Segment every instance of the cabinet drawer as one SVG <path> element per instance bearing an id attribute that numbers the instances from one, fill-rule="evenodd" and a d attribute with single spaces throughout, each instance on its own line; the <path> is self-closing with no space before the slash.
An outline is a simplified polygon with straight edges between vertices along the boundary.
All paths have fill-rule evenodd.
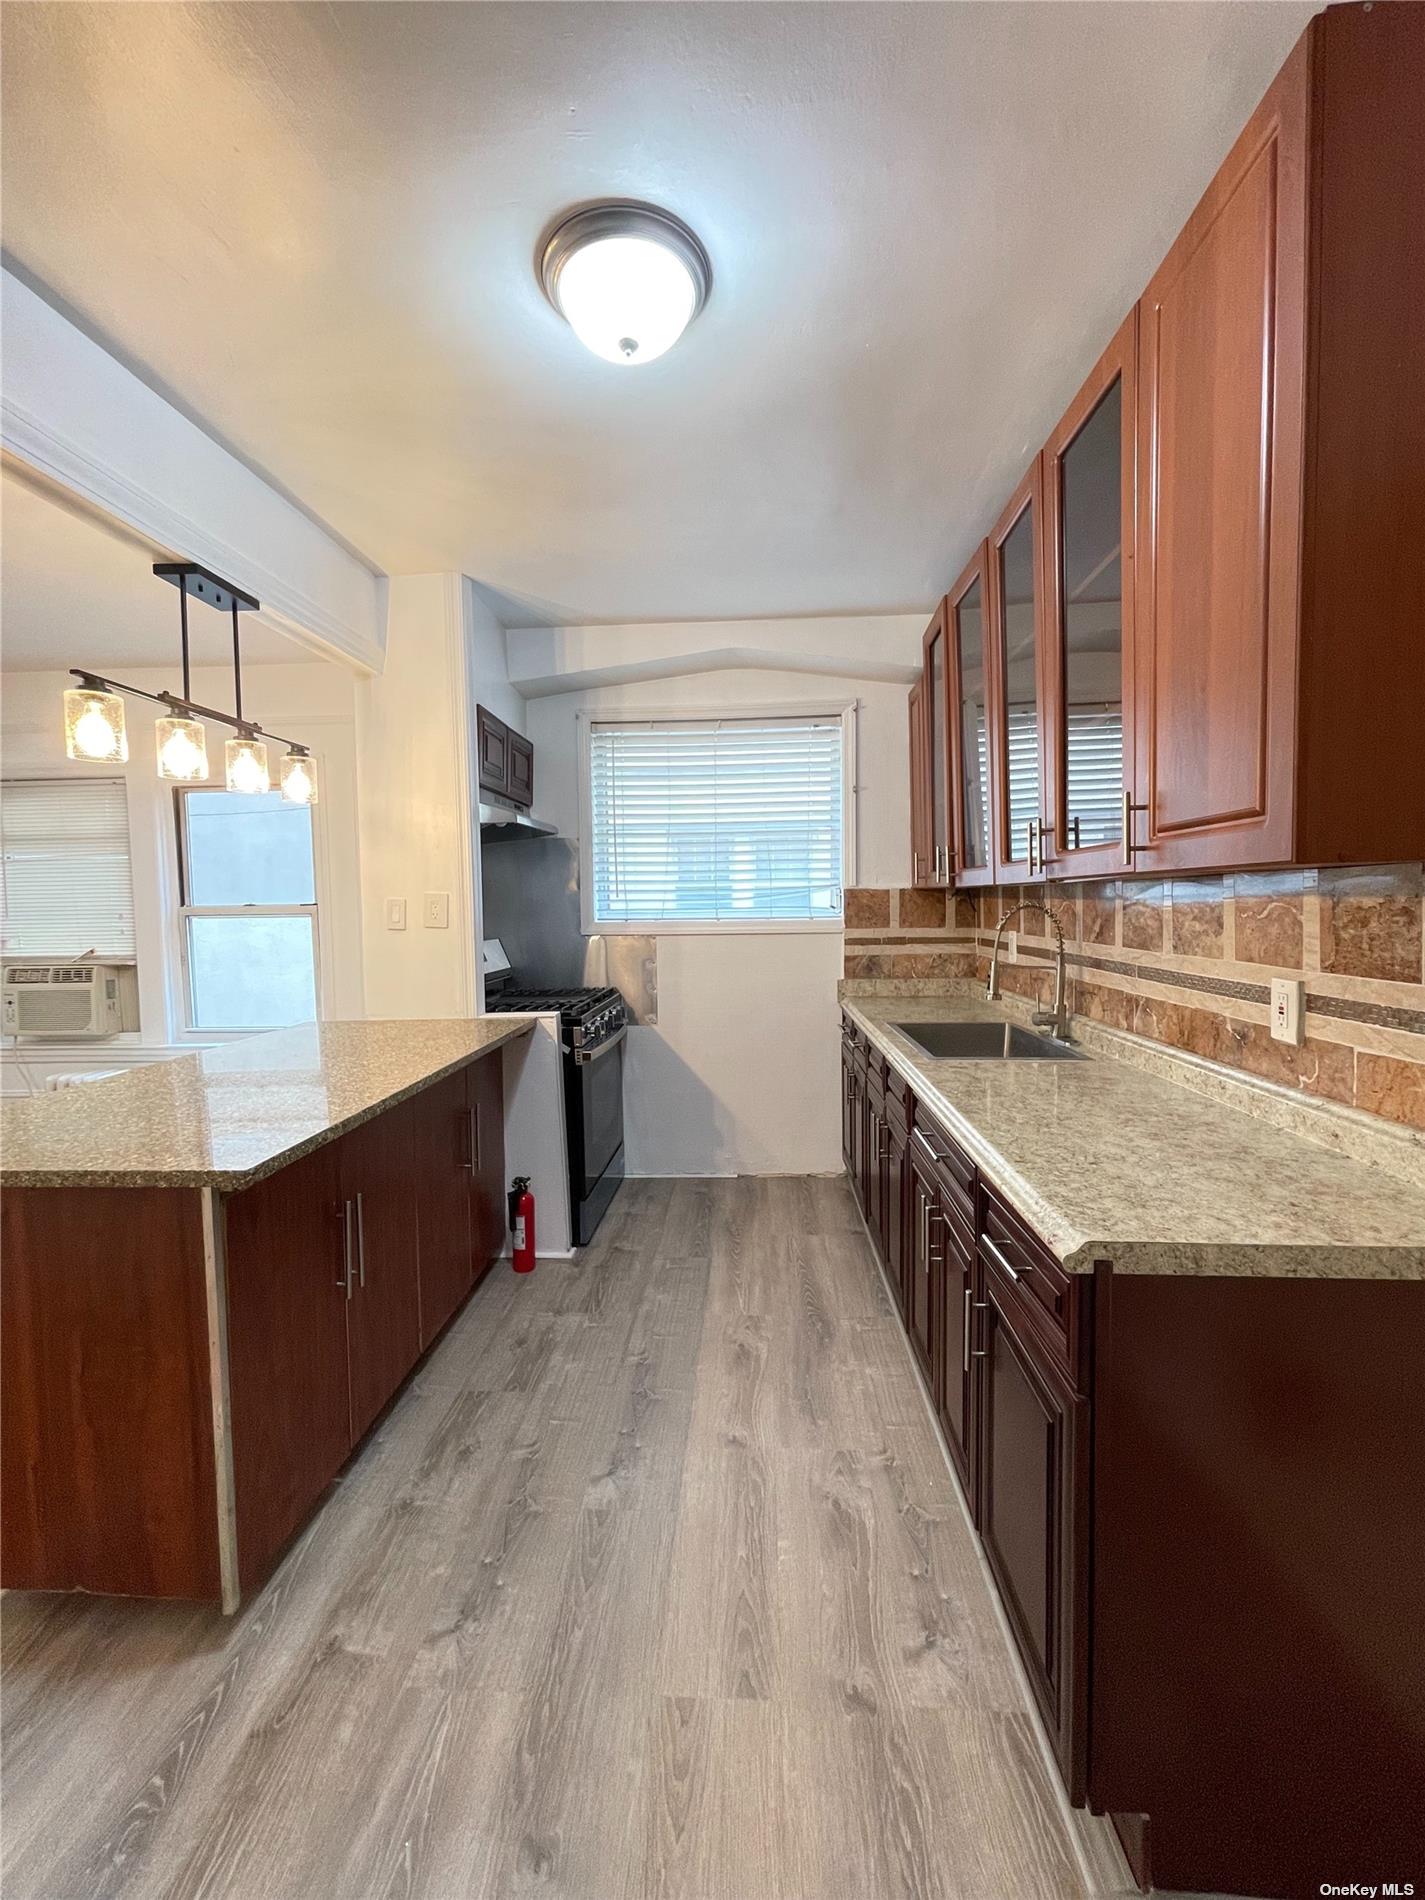
<path id="1" fill-rule="evenodd" d="M 914 1119 L 914 1139 L 924 1155 L 933 1162 L 944 1201 L 973 1229 L 975 1214 L 975 1192 L 976 1170 L 964 1153 L 917 1104 Z"/>
<path id="2" fill-rule="evenodd" d="M 888 1065 L 885 1085 L 888 1113 L 895 1115 L 902 1123 L 908 1126 L 913 1116 L 914 1098 L 911 1086 L 900 1074 Z"/>
<path id="3" fill-rule="evenodd" d="M 1080 1333 L 1075 1277 L 1066 1273 L 1024 1222 L 990 1188 L 982 1186 L 978 1245 L 987 1267 L 1013 1286 L 1018 1295 L 1021 1309 L 1042 1343 L 1074 1378 L 1078 1376 Z"/>

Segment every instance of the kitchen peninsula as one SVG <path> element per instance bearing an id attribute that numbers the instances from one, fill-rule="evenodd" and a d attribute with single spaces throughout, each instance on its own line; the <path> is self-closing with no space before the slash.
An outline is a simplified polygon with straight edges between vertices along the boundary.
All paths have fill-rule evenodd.
<path id="1" fill-rule="evenodd" d="M 499 1253 L 504 1233 L 503 1047 L 530 1033 L 527 1018 L 330 1022 L 264 1034 L 4 1108 L 3 1119 L 3 1584 L 9 1586 L 221 1601 L 228 1610 L 262 1581 L 384 1407 Z"/>

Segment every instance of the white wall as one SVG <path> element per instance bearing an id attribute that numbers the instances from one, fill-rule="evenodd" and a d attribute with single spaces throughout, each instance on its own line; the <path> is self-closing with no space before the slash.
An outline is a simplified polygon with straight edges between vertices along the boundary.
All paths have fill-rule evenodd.
<path id="1" fill-rule="evenodd" d="M 382 645 L 382 583 L 368 566 L 9 272 L 0 271 L 4 329 L 4 381 L 0 396 L 0 428 L 5 448 L 23 464 L 174 556 L 203 564 L 262 598 L 264 619 L 301 645 L 379 669 Z"/>
<path id="2" fill-rule="evenodd" d="M 472 1015 L 476 1009 L 475 894 L 479 882 L 471 804 L 471 751 L 466 612 L 471 593 L 459 574 L 391 578 L 385 669 L 356 688 L 362 863 L 362 917 L 366 1015 L 377 1018 L 434 1018 Z M 423 898 L 429 892 L 448 899 L 448 925 L 429 929 L 423 921 Z M 386 904 L 393 898 L 405 899 L 406 927 L 392 931 L 386 922 Z"/>
<path id="3" fill-rule="evenodd" d="M 658 1024 L 630 1031 L 626 1100 L 627 1161 L 633 1174 L 782 1173 L 833 1171 L 840 1166 L 839 1088 L 836 984 L 841 972 L 842 938 L 833 931 L 758 934 L 665 935 L 658 940 Z M 816 622 L 741 622 L 741 638 L 759 652 L 759 666 L 661 677 L 536 698 L 528 704 L 528 730 L 536 749 L 540 811 L 572 839 L 580 831 L 577 714 L 612 717 L 685 709 L 691 714 L 858 703 L 856 880 L 871 885 L 905 882 L 910 877 L 907 696 L 905 685 L 850 676 L 771 671 L 768 658 L 782 642 L 794 662 L 820 646 Z M 922 618 L 909 616 L 887 633 L 879 623 L 867 635 L 867 651 L 877 665 L 918 662 Z M 640 628 L 605 629 L 609 655 L 638 663 Z M 684 632 L 689 655 L 709 650 L 707 630 L 691 624 Z M 668 659 L 659 628 L 660 669 Z"/>
<path id="4" fill-rule="evenodd" d="M 113 1042 L 77 1048 L 65 1057 L 32 1061 L 45 1071 L 101 1067 L 190 1045 L 195 1040 L 185 1028 L 176 920 L 177 884 L 172 789 L 156 778 L 151 719 L 161 710 L 134 699 L 128 702 L 130 757 L 125 767 L 88 766 L 64 756 L 61 694 L 72 682 L 66 672 L 5 673 L 0 714 L 0 767 L 6 777 L 124 777 L 127 789 L 136 917 L 140 1027 Z M 321 798 L 314 812 L 323 1011 L 328 1018 L 354 1017 L 363 1014 L 354 710 L 355 676 L 344 667 L 317 661 L 244 668 L 244 706 L 262 723 L 298 740 L 310 740 L 321 777 Z M 191 676 L 194 699 L 220 706 L 231 698 L 231 677 L 225 670 L 199 668 Z M 124 675 L 131 684 L 151 690 L 174 685 L 172 673 L 129 668 Z M 209 757 L 221 761 L 225 729 L 209 725 Z"/>

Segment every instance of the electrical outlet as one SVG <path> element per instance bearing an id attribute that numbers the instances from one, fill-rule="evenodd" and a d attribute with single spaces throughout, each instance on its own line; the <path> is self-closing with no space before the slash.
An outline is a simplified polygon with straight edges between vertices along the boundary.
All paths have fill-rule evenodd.
<path id="1" fill-rule="evenodd" d="M 441 929 L 448 928 L 450 899 L 448 893 L 439 892 L 423 894 L 423 925 L 429 929 Z"/>
<path id="2" fill-rule="evenodd" d="M 404 931 L 407 926 L 407 906 L 405 898 L 387 898 L 385 906 L 385 918 L 386 928 L 391 931 Z"/>
<path id="3" fill-rule="evenodd" d="M 1297 1046 L 1303 1042 L 1303 1003 L 1304 983 L 1299 979 L 1273 978 L 1270 985 L 1270 1031 L 1272 1038 Z"/>
<path id="4" fill-rule="evenodd" d="M 1018 961 L 1018 937 L 1019 933 L 1017 929 L 1011 929 L 1005 933 L 1002 945 L 1002 949 L 1007 961 L 1013 963 Z"/>

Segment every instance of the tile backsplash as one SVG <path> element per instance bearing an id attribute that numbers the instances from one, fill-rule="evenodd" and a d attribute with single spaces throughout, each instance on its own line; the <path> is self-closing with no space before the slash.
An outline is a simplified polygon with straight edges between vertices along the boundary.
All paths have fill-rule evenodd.
<path id="1" fill-rule="evenodd" d="M 1405 864 L 1028 887 L 953 894 L 919 889 L 853 889 L 846 892 L 844 972 L 848 978 L 938 979 L 986 976 L 994 928 L 1022 898 L 1048 902 L 1061 922 L 1068 947 L 1071 1009 L 1082 1016 L 1412 1127 L 1425 1130 L 1425 867 Z M 1001 959 L 1002 989 L 1024 995 L 1046 994 L 1052 981 L 1053 935 L 1041 914 L 1030 912 L 1015 920 L 1016 950 Z M 1300 1048 L 1270 1039 L 1269 980 L 1278 975 L 1303 979 L 1306 992 L 1305 1040 Z"/>

